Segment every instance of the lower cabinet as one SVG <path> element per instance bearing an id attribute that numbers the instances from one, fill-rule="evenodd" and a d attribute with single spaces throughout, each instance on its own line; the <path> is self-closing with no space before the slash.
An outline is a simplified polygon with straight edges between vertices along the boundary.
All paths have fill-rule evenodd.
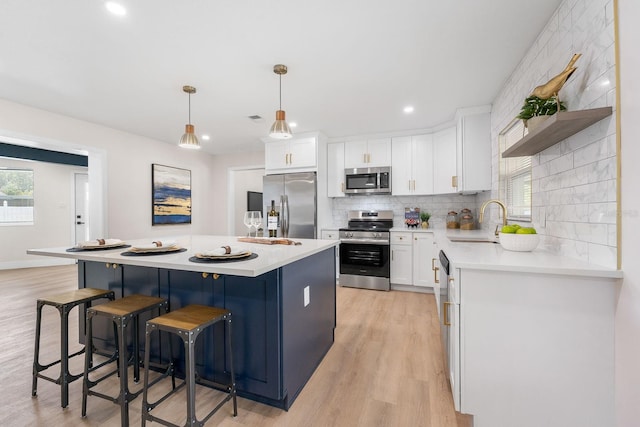
<path id="1" fill-rule="evenodd" d="M 421 231 L 391 232 L 391 253 L 390 280 L 391 284 L 411 285 L 416 286 L 433 288 L 435 284 L 434 273 L 432 266 L 432 261 L 435 249 L 433 233 Z"/>
<path id="2" fill-rule="evenodd" d="M 391 232 L 391 242 L 390 247 L 391 251 L 390 274 L 390 280 L 391 284 L 412 285 L 412 246 L 411 233 L 409 232 Z"/>

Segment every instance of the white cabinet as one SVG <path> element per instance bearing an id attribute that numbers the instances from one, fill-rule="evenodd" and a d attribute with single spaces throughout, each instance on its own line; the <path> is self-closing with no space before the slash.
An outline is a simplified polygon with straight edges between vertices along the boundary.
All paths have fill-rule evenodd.
<path id="1" fill-rule="evenodd" d="M 317 138 L 313 137 L 306 137 L 302 138 L 295 138 L 287 140 L 269 141 L 265 143 L 265 170 L 267 174 L 272 173 L 311 171 L 317 171 Z"/>
<path id="2" fill-rule="evenodd" d="M 435 273 L 433 269 L 434 247 L 434 238 L 433 233 L 429 232 L 391 232 L 391 277 L 390 282 L 393 284 L 410 285 L 422 287 L 434 287 L 434 283 Z"/>
<path id="3" fill-rule="evenodd" d="M 422 195 L 433 194 L 433 168 L 432 170 L 433 159 L 432 134 L 414 136 L 398 137 L 392 139 L 392 195 Z"/>
<path id="4" fill-rule="evenodd" d="M 412 263 L 413 259 L 412 254 L 412 233 L 408 232 L 391 232 L 391 241 L 390 248 L 391 252 L 390 273 L 390 282 L 393 284 L 412 285 Z"/>
<path id="5" fill-rule="evenodd" d="M 339 240 L 339 229 L 322 229 L 321 234 L 321 239 L 328 240 Z M 336 278 L 339 279 L 340 264 L 339 259 L 339 246 L 335 248 L 336 260 Z"/>
<path id="6" fill-rule="evenodd" d="M 345 156 L 345 168 L 356 168 L 379 167 L 391 166 L 391 138 L 352 141 L 345 142 L 344 158 Z"/>
<path id="7" fill-rule="evenodd" d="M 345 190 L 345 152 L 344 154 L 345 145 L 342 141 L 338 143 L 331 143 L 327 145 L 327 197 L 345 197 L 344 188 Z"/>
<path id="8" fill-rule="evenodd" d="M 550 426 L 587 426 L 594 427 L 615 425 L 614 380 L 614 327 L 618 280 L 604 277 L 461 268 L 454 267 L 451 272 L 453 285 L 446 317 L 450 324 L 450 353 L 452 386 L 456 411 L 474 415 L 474 427 L 512 426 L 527 427 Z M 531 390 L 545 390 L 538 394 Z"/>
<path id="9" fill-rule="evenodd" d="M 457 192 L 462 193 L 474 193 L 491 190 L 491 144 L 490 111 L 476 114 L 464 114 L 459 117 L 457 125 L 457 156 L 456 160 Z"/>
<path id="10" fill-rule="evenodd" d="M 434 256 L 434 237 L 432 233 L 420 232 L 414 232 L 412 237 L 413 263 L 413 286 L 429 287 L 434 288 L 434 273 L 432 260 Z"/>
<path id="11" fill-rule="evenodd" d="M 448 194 L 457 192 L 457 188 L 454 184 L 457 171 L 457 155 L 456 126 L 452 127 L 433 133 L 433 194 Z"/>

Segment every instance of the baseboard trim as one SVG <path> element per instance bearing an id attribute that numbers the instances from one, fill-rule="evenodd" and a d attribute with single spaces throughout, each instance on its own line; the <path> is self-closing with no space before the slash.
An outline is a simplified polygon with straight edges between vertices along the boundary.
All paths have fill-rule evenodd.
<path id="1" fill-rule="evenodd" d="M 19 269 L 25 268 L 42 267 L 46 267 L 53 266 L 74 264 L 76 261 L 72 259 L 56 258 L 42 258 L 44 259 L 24 260 L 4 262 L 0 262 L 0 270 Z"/>

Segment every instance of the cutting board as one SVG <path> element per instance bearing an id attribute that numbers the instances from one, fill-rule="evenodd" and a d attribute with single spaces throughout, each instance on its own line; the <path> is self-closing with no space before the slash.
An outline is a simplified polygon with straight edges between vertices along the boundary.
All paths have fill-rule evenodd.
<path id="1" fill-rule="evenodd" d="M 276 244 L 285 245 L 301 245 L 301 242 L 296 242 L 292 240 L 288 239 L 267 239 L 263 238 L 243 237 L 239 237 L 237 241 L 249 243 L 265 244 L 272 245 Z"/>

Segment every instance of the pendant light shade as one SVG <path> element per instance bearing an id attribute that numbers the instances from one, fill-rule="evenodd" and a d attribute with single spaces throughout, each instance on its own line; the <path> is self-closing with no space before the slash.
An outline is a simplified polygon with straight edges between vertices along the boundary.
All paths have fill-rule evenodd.
<path id="1" fill-rule="evenodd" d="M 185 148 L 198 149 L 200 148 L 200 144 L 194 132 L 194 127 L 191 123 L 190 116 L 190 98 L 191 94 L 196 93 L 196 88 L 191 86 L 183 86 L 183 91 L 189 94 L 189 123 L 185 127 L 185 132 L 180 139 L 179 146 Z"/>
<path id="2" fill-rule="evenodd" d="M 276 111 L 276 119 L 272 126 L 270 130 L 269 136 L 273 138 L 284 139 L 291 138 L 292 134 L 291 130 L 289 126 L 286 121 L 285 112 L 282 108 L 282 96 L 281 81 L 282 75 L 287 73 L 287 66 L 280 64 L 274 66 L 273 72 L 279 75 L 280 87 L 279 93 L 280 97 L 279 110 Z"/>

